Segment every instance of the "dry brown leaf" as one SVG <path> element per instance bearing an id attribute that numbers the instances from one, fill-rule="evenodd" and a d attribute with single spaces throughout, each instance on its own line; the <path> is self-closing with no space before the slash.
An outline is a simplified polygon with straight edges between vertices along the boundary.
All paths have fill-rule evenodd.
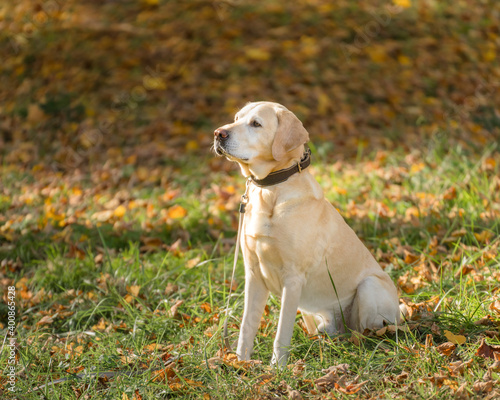
<path id="1" fill-rule="evenodd" d="M 500 372 L 500 359 L 498 359 L 492 364 L 492 365 L 488 367 L 491 371 L 496 372 Z M 500 355 L 496 357 L 498 357 L 500 358 Z M 494 353 L 497 354 L 499 353 Z"/>
<path id="2" fill-rule="evenodd" d="M 433 347 L 434 345 L 433 341 L 433 337 L 432 334 L 427 334 L 426 336 L 425 343 L 424 347 L 427 349 Z"/>
<path id="3" fill-rule="evenodd" d="M 487 393 L 493 391 L 494 381 L 490 380 L 485 382 L 477 380 L 473 385 L 473 389 L 475 392 L 482 393 Z"/>
<path id="4" fill-rule="evenodd" d="M 301 394 L 298 390 L 293 390 L 293 389 L 288 391 L 288 399 L 293 400 L 302 400 L 303 398 Z"/>
<path id="5" fill-rule="evenodd" d="M 36 324 L 37 326 L 48 325 L 52 324 L 54 320 L 53 319 L 53 318 L 47 315 L 44 315 Z"/>
<path id="6" fill-rule="evenodd" d="M 350 338 L 348 340 L 356 346 L 360 346 L 361 342 L 362 341 L 366 338 L 365 337 L 362 333 L 356 331 L 352 331 Z"/>
<path id="7" fill-rule="evenodd" d="M 399 383 L 401 383 L 407 380 L 409 376 L 409 374 L 405 371 L 402 372 L 394 378 Z"/>
<path id="8" fill-rule="evenodd" d="M 345 394 L 350 395 L 357 393 L 368 381 L 362 381 L 364 382 L 356 383 L 350 383 L 343 387 L 338 383 L 334 384 L 335 389 Z"/>
<path id="9" fill-rule="evenodd" d="M 491 316 L 492 315 L 488 315 L 476 321 L 474 321 L 474 325 L 495 326 L 495 322 Z"/>
<path id="10" fill-rule="evenodd" d="M 467 390 L 467 384 L 465 381 L 455 392 L 455 398 L 459 400 L 468 400 L 470 397 L 469 393 Z"/>
<path id="11" fill-rule="evenodd" d="M 454 343 L 450 342 L 447 342 L 443 343 L 436 348 L 439 353 L 444 355 L 446 356 L 450 356 L 453 352 L 455 350 L 456 346 Z"/>
<path id="12" fill-rule="evenodd" d="M 466 368 L 467 368 L 471 365 L 473 361 L 471 360 L 470 360 L 466 362 L 461 361 L 451 362 L 448 368 L 452 375 L 463 375 L 465 372 Z"/>
<path id="13" fill-rule="evenodd" d="M 174 293 L 178 291 L 179 289 L 178 285 L 174 284 L 170 282 L 168 282 L 164 293 L 167 297 Z"/>
<path id="14" fill-rule="evenodd" d="M 476 355 L 486 358 L 491 358 L 495 359 L 499 357 L 500 355 L 500 345 L 491 345 L 487 344 L 484 338 L 483 338 L 479 347 L 476 353 Z"/>
<path id="15" fill-rule="evenodd" d="M 500 314 L 500 299 L 496 298 L 489 306 L 489 310 L 493 311 L 499 314 Z"/>
<path id="16" fill-rule="evenodd" d="M 177 318 L 178 316 L 178 308 L 185 302 L 182 300 L 177 300 L 175 304 L 170 308 L 169 312 L 169 316 L 172 318 Z"/>

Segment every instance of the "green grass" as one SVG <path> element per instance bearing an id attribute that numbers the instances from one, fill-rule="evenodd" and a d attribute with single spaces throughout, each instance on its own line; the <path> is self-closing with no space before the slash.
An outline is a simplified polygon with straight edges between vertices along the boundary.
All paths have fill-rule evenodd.
<path id="1" fill-rule="evenodd" d="M 269 312 L 256 339 L 254 358 L 263 362 L 249 366 L 230 363 L 208 364 L 222 347 L 221 329 L 232 264 L 236 210 L 226 205 L 236 203 L 245 182 L 238 174 L 219 172 L 203 176 L 204 163 L 182 163 L 169 187 L 180 190 L 178 196 L 165 202 L 157 200 L 163 192 L 147 184 L 130 189 L 129 198 L 150 203 L 155 215 L 148 217 L 144 208 L 124 216 L 129 225 L 118 225 L 113 221 L 99 225 L 88 216 L 100 209 L 90 197 L 83 197 L 84 212 L 65 234 L 63 228 L 50 221 L 41 231 L 34 228 L 43 218 L 44 196 L 36 196 L 31 206 L 22 206 L 34 215 L 33 222 L 15 222 L 16 242 L 0 238 L 3 282 L 15 282 L 18 286 L 17 311 L 18 371 L 23 370 L 16 384 L 20 399 L 58 398 L 133 399 L 136 392 L 144 399 L 183 398 L 287 398 L 289 388 L 298 390 L 304 398 L 321 398 L 331 392 L 335 398 L 359 398 L 452 399 L 456 390 L 464 383 L 471 396 L 487 396 L 472 390 L 475 382 L 482 379 L 492 361 L 475 355 L 482 339 L 490 332 L 499 332 L 499 315 L 489 309 L 499 277 L 498 239 L 499 231 L 498 155 L 489 147 L 480 155 L 467 154 L 460 147 L 446 148 L 437 144 L 424 153 L 359 154 L 358 162 L 344 161 L 336 164 L 335 153 L 323 146 L 316 148 L 312 171 L 325 190 L 326 196 L 340 211 L 400 287 L 405 302 L 422 303 L 416 310 L 409 330 L 377 337 L 374 333 L 356 340 L 349 334 L 328 338 L 309 338 L 296 323 L 288 368 L 278 372 L 269 367 L 280 302 L 272 296 L 268 302 Z M 349 363 L 346 383 L 367 381 L 355 395 L 331 386 L 323 393 L 314 383 L 327 367 Z M 36 171 L 19 180 L 17 171 L 1 172 L 10 198 L 0 198 L 0 205 L 5 211 L 22 193 L 21 186 L 34 183 Z M 237 288 L 233 293 L 230 325 L 231 341 L 236 340 L 243 307 L 243 269 L 241 259 L 236 274 Z M 143 224 L 175 205 L 180 205 L 187 211 L 185 217 L 147 228 Z M 450 355 L 441 355 L 436 346 L 447 341 L 444 330 L 467 337 Z M 94 373 L 109 371 L 133 371 L 136 375 L 106 378 L 70 379 L 74 373 Z M 450 373 L 449 367 L 452 362 L 473 360 L 463 375 Z M 71 188 L 67 185 L 55 195 L 54 204 L 69 213 L 63 199 Z M 63 377 L 69 380 L 30 393 L 30 389 Z M 473 323 L 491 313 L 497 325 L 485 326 Z M 148 249 L 144 237 L 160 239 Z M 167 367 L 167 381 L 154 374 Z M 173 316 L 170 308 L 180 300 L 184 301 Z M 221 202 L 219 188 L 227 190 L 228 198 Z M 38 324 L 46 314 L 53 319 L 49 324 Z M 0 313 L 4 322 L 7 309 L 2 305 Z M 102 204 L 114 198 L 110 190 Z M 499 344 L 498 339 L 486 338 L 489 344 Z M 81 190 L 93 187 L 89 180 Z M 170 247 L 179 238 L 180 247 Z M 4 398 L 15 398 L 4 390 Z M 0 362 L 7 362 L 5 351 Z M 424 346 L 431 337 L 433 345 Z M 227 186 L 235 185 L 234 194 Z M 303 369 L 296 367 L 303 360 Z"/>

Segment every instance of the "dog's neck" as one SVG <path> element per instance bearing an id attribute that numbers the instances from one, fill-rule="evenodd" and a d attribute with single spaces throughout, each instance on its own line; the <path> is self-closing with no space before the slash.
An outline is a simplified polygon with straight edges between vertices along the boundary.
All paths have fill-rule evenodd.
<path id="1" fill-rule="evenodd" d="M 264 160 L 260 159 L 258 162 L 251 164 L 247 164 L 239 163 L 241 170 L 243 175 L 247 178 L 251 176 L 257 179 L 263 179 L 273 172 L 274 172 L 289 168 L 299 163 L 304 153 L 305 149 L 304 145 L 302 145 L 290 152 L 285 159 L 281 161 L 271 160 Z"/>

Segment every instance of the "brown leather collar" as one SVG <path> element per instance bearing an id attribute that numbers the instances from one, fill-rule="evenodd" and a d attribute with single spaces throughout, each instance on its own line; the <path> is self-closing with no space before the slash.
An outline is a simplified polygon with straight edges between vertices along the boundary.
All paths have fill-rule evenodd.
<path id="1" fill-rule="evenodd" d="M 259 187 L 265 187 L 275 185 L 286 181 L 290 177 L 296 173 L 301 171 L 309 166 L 311 161 L 311 149 L 307 148 L 300 162 L 289 168 L 277 171 L 271 173 L 263 179 L 258 179 L 252 176 L 251 175 L 251 179 L 254 184 Z"/>

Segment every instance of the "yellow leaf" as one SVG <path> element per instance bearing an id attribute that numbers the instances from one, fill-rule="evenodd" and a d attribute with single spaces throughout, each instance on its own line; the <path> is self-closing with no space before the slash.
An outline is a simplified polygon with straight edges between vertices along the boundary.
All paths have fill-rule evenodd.
<path id="1" fill-rule="evenodd" d="M 127 394 L 125 393 L 122 394 L 122 399 L 120 400 L 130 400 Z"/>
<path id="2" fill-rule="evenodd" d="M 169 218 L 173 219 L 177 219 L 184 218 L 187 214 L 187 212 L 182 206 L 178 205 L 174 205 L 169 209 L 167 214 Z"/>
<path id="3" fill-rule="evenodd" d="M 265 61 L 269 60 L 271 56 L 269 52 L 263 49 L 257 48 L 250 48 L 246 50 L 246 55 L 249 59 L 261 61 Z"/>
<path id="4" fill-rule="evenodd" d="M 141 287 L 137 285 L 133 285 L 131 286 L 127 286 L 126 288 L 127 292 L 131 294 L 132 296 L 137 297 L 139 294 L 140 288 Z"/>
<path id="5" fill-rule="evenodd" d="M 451 342 L 455 344 L 459 344 L 460 345 L 466 342 L 466 337 L 462 335 L 456 335 L 451 332 L 447 330 L 444 330 L 444 334 L 447 339 Z"/>
<path id="6" fill-rule="evenodd" d="M 198 150 L 199 148 L 199 141 L 197 140 L 189 140 L 186 145 L 186 149 L 187 151 L 191 151 Z"/>
<path id="7" fill-rule="evenodd" d="M 133 298 L 134 297 L 129 294 L 128 294 L 124 296 L 124 301 L 129 304 L 132 303 L 133 299 Z"/>
<path id="8" fill-rule="evenodd" d="M 92 326 L 92 330 L 96 331 L 97 330 L 101 331 L 106 329 L 106 324 L 104 319 L 102 317 L 97 325 Z"/>
<path id="9" fill-rule="evenodd" d="M 375 45 L 366 49 L 367 52 L 373 62 L 378 63 L 383 63 L 387 61 L 387 55 L 386 50 L 383 46 L 379 45 Z"/>
<path id="10" fill-rule="evenodd" d="M 195 267 L 200 262 L 201 258 L 202 257 L 198 256 L 186 262 L 186 268 L 190 269 Z"/>
<path id="11" fill-rule="evenodd" d="M 36 123 L 41 122 L 45 119 L 45 115 L 41 108 L 36 104 L 32 104 L 28 106 L 28 112 L 27 119 L 29 122 Z"/>
<path id="12" fill-rule="evenodd" d="M 122 218 L 125 214 L 126 213 L 126 209 L 125 206 L 121 205 L 114 210 L 114 216 L 118 218 Z"/>
<path id="13" fill-rule="evenodd" d="M 406 66 L 412 65 L 411 64 L 411 59 L 408 57 L 403 55 L 399 55 L 398 57 L 398 61 L 401 65 Z"/>
<path id="14" fill-rule="evenodd" d="M 322 92 L 322 93 L 319 94 L 318 99 L 318 113 L 321 115 L 326 115 L 328 108 L 330 104 L 330 99 L 328 95 Z"/>
<path id="15" fill-rule="evenodd" d="M 483 52 L 483 57 L 485 61 L 490 62 L 496 59 L 496 54 L 495 49 L 489 49 L 489 50 L 484 53 Z"/>
<path id="16" fill-rule="evenodd" d="M 139 167 L 136 172 L 136 174 L 138 178 L 140 181 L 144 181 L 148 179 L 150 175 L 150 172 L 148 168 L 144 167 Z"/>
<path id="17" fill-rule="evenodd" d="M 424 163 L 420 162 L 421 163 L 413 164 L 410 169 L 410 173 L 416 173 L 424 169 L 425 165 Z"/>
<path id="18" fill-rule="evenodd" d="M 485 242 L 490 239 L 493 235 L 494 234 L 490 231 L 485 230 L 479 233 L 474 233 L 474 235 L 478 241 L 482 243 Z"/>
<path id="19" fill-rule="evenodd" d="M 393 0 L 393 3 L 397 6 L 404 8 L 408 8 L 411 7 L 411 0 Z"/>
<path id="20" fill-rule="evenodd" d="M 148 90 L 163 90 L 167 88 L 167 86 L 165 82 L 162 78 L 148 75 L 147 75 L 143 77 L 143 83 L 144 87 Z"/>

